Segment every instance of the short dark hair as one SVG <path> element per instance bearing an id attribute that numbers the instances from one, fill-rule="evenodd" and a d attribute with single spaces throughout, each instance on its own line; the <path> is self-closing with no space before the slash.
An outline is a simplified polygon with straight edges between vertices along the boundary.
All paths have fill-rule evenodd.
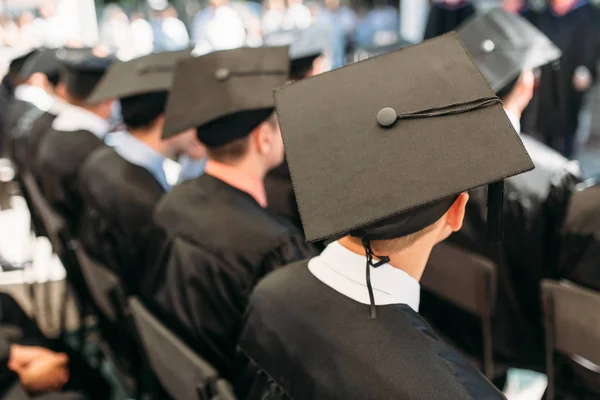
<path id="1" fill-rule="evenodd" d="M 142 94 L 131 96 L 120 99 L 122 117 L 125 124 L 129 129 L 137 129 L 149 127 L 165 110 L 168 95 L 167 91 Z"/>
<path id="2" fill-rule="evenodd" d="M 238 159 L 245 155 L 248 150 L 249 145 L 250 141 L 249 136 L 245 136 L 219 146 L 211 147 L 207 147 L 208 156 L 216 161 L 225 163 L 237 160 Z"/>
<path id="3" fill-rule="evenodd" d="M 513 91 L 520 79 L 520 75 L 515 79 L 514 79 L 507 84 L 501 89 L 497 92 L 497 96 L 502 100 L 503 100 Z"/>

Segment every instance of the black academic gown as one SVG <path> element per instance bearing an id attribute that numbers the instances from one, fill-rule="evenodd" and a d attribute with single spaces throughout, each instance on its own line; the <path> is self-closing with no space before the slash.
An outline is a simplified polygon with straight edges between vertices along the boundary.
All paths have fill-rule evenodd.
<path id="1" fill-rule="evenodd" d="M 53 122 L 56 118 L 57 115 L 49 111 L 42 114 L 32 123 L 27 140 L 25 160 L 25 164 L 32 172 L 35 177 L 39 175 L 36 169 L 36 164 L 39 147 L 42 138 L 51 128 Z"/>
<path id="2" fill-rule="evenodd" d="M 7 149 L 11 158 L 20 170 L 24 167 L 25 159 L 25 151 L 27 140 L 33 121 L 43 114 L 43 111 L 32 103 L 18 99 L 14 99 L 9 108 L 5 129 L 7 133 Z"/>
<path id="3" fill-rule="evenodd" d="M 541 80 L 535 101 L 539 103 L 536 115 L 536 129 L 545 142 L 568 157 L 573 157 L 575 133 L 578 127 L 578 116 L 581 109 L 585 93 L 577 91 L 573 86 L 573 77 L 577 68 L 584 65 L 591 73 L 594 81 L 596 80 L 596 66 L 600 50 L 600 14 L 595 6 L 586 4 L 563 16 L 556 16 L 549 8 L 538 16 L 536 22 L 541 31 L 545 33 L 562 51 L 562 56 L 559 62 L 561 68 L 557 71 L 550 65 L 541 68 Z"/>
<path id="4" fill-rule="evenodd" d="M 464 22 L 476 12 L 475 8 L 470 1 L 465 1 L 464 4 L 457 7 L 450 7 L 435 3 L 431 7 L 426 27 L 424 39 L 429 39 L 455 30 Z"/>
<path id="5" fill-rule="evenodd" d="M 135 293 L 139 281 L 148 273 L 147 268 L 156 258 L 166 238 L 153 222 L 152 215 L 155 205 L 164 194 L 165 190 L 148 170 L 125 160 L 109 147 L 101 147 L 89 156 L 84 164 L 79 175 L 79 183 L 85 207 L 85 212 L 80 230 L 81 241 L 86 251 L 93 257 L 122 276 L 129 290 Z"/>
<path id="6" fill-rule="evenodd" d="M 450 242 L 495 261 L 497 265 L 497 301 L 492 318 L 492 335 L 496 360 L 510 365 L 525 366 L 541 369 L 544 363 L 542 322 L 539 285 L 541 280 L 553 276 L 560 250 L 560 232 L 573 189 L 581 179 L 577 165 L 567 161 L 554 151 L 531 137 L 520 135 L 536 167 L 531 171 L 505 180 L 505 201 L 504 205 L 505 223 L 504 241 L 500 251 L 486 244 L 486 189 L 482 188 L 471 191 L 463 229 L 449 238 Z M 421 313 L 440 332 L 464 351 L 478 357 L 482 356 L 482 339 L 479 319 L 425 292 L 421 300 Z"/>
<path id="7" fill-rule="evenodd" d="M 9 75 L 5 76 L 0 85 L 0 157 L 4 156 L 6 138 L 7 136 L 5 129 L 7 123 L 9 106 L 13 98 L 13 91 L 11 86 L 9 82 Z"/>
<path id="8" fill-rule="evenodd" d="M 240 324 L 250 292 L 259 280 L 275 269 L 295 261 L 314 256 L 314 251 L 296 228 L 284 219 L 263 208 L 249 195 L 208 174 L 204 174 L 175 188 L 162 198 L 155 212 L 156 223 L 167 231 L 172 241 L 167 263 L 161 271 L 152 274 L 152 279 L 162 287 L 152 290 L 161 315 L 170 320 L 178 332 L 195 350 L 212 364 L 226 377 L 230 376 Z"/>
<path id="9" fill-rule="evenodd" d="M 102 140 L 89 131 L 82 130 L 71 132 L 63 132 L 51 128 L 43 137 L 40 143 L 36 167 L 39 174 L 42 192 L 53 208 L 66 219 L 70 233 L 77 236 L 80 220 L 83 210 L 81 191 L 78 178 L 82 166 L 88 156 L 99 147 L 105 146 Z"/>
<path id="10" fill-rule="evenodd" d="M 287 162 L 284 163 L 270 172 L 265 179 L 265 188 L 268 200 L 268 207 L 269 209 L 286 218 L 296 226 L 300 231 L 302 228 L 302 224 L 295 195 L 292 184 L 289 169 Z"/>
<path id="11" fill-rule="evenodd" d="M 439 340 L 431 328 L 407 305 L 386 305 L 377 307 L 377 319 L 370 319 L 368 306 L 357 302 L 328 287 L 311 274 L 305 261 L 294 264 L 272 274 L 260 283 L 251 297 L 238 347 L 239 353 L 235 386 L 238 398 L 250 400 L 292 399 L 299 400 L 369 399 L 373 400 L 404 399 L 501 399 L 505 397 L 465 360 Z"/>

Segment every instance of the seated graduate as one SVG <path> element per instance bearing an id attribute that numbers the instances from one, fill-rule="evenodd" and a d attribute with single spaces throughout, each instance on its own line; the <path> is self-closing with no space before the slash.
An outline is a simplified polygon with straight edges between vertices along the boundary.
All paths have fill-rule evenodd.
<path id="1" fill-rule="evenodd" d="M 0 293 L 0 399 L 46 399 L 50 400 L 85 399 L 106 399 L 110 397 L 110 389 L 99 373 L 95 371 L 80 357 L 74 354 L 67 354 L 68 348 L 58 342 L 47 339 L 32 320 L 25 313 L 12 297 L 6 294 Z"/>
<path id="2" fill-rule="evenodd" d="M 307 239 L 312 241 L 340 237 L 315 258 L 280 269 L 261 281 L 251 296 L 239 344 L 240 362 L 235 385 L 239 398 L 250 399 L 499 399 L 504 397 L 469 363 L 445 345 L 418 315 L 420 280 L 433 246 L 461 228 L 468 196 L 465 191 L 475 186 L 490 184 L 490 240 L 499 240 L 503 179 L 534 167 L 497 99 L 467 54 L 456 34 L 448 34 L 424 43 L 355 64 L 284 87 L 275 94 L 291 174 Z"/>
<path id="3" fill-rule="evenodd" d="M 120 112 L 128 131 L 112 133 L 111 147 L 102 147 L 93 152 L 84 163 L 79 174 L 79 183 L 85 207 L 85 215 L 81 223 L 80 236 L 83 246 L 88 253 L 106 266 L 118 272 L 125 280 L 129 290 L 134 291 L 137 283 L 147 275 L 146 267 L 157 257 L 163 235 L 156 229 L 152 219 L 153 209 L 160 198 L 171 188 L 164 168 L 164 164 L 184 153 L 198 142 L 195 131 L 191 129 L 184 133 L 165 140 L 161 139 L 164 123 L 164 112 L 176 62 L 185 58 L 191 58 L 190 50 L 152 54 L 127 62 L 116 62 L 108 70 L 89 98 L 89 102 L 96 103 L 115 98 L 120 100 Z"/>
<path id="4" fill-rule="evenodd" d="M 434 0 L 431 6 L 425 31 L 424 39 L 428 39 L 434 37 L 456 30 L 460 25 L 476 13 L 476 9 L 471 0 Z"/>
<path id="5" fill-rule="evenodd" d="M 43 49 L 25 65 L 31 73 L 42 72 L 48 77 L 48 90 L 52 98 L 52 103 L 48 109 L 36 117 L 32 112 L 31 116 L 33 119 L 29 124 L 28 132 L 26 134 L 24 166 L 35 174 L 33 170 L 36 164 L 37 154 L 39 144 L 43 135 L 50 130 L 52 123 L 56 117 L 64 107 L 66 96 L 66 88 L 64 79 L 61 75 L 61 63 L 59 57 L 67 52 L 91 52 L 91 49 L 77 49 L 63 48 L 59 49 Z"/>
<path id="6" fill-rule="evenodd" d="M 265 37 L 264 41 L 266 46 L 289 45 L 290 65 L 290 81 L 297 81 L 323 72 L 323 57 L 326 49 L 323 43 L 328 37 L 318 25 L 313 25 L 307 29 L 299 31 L 284 31 L 271 33 Z M 289 169 L 286 160 L 280 165 L 269 172 L 265 179 L 265 186 L 269 209 L 287 218 L 298 228 L 303 229 L 289 173 Z"/>
<path id="7" fill-rule="evenodd" d="M 593 290 L 600 291 L 600 186 L 597 179 L 580 183 L 571 197 L 561 233 L 560 253 L 556 270 L 551 278 L 558 279 L 566 279 Z M 600 397 L 600 366 L 578 356 L 568 359 L 561 356 L 555 357 L 556 387 L 558 398 L 595 399 Z"/>
<path id="8" fill-rule="evenodd" d="M 26 61 L 21 71 L 21 78 L 39 83 L 39 86 L 27 89 L 29 95 L 37 101 L 34 107 L 30 107 L 21 113 L 18 123 L 11 134 L 14 141 L 13 159 L 20 170 L 28 169 L 30 165 L 27 159 L 27 155 L 29 143 L 29 136 L 32 132 L 35 122 L 39 119 L 45 123 L 43 127 L 47 130 L 50 126 L 47 115 L 54 117 L 63 102 L 59 99 L 64 96 L 64 85 L 60 84 L 60 63 L 57 56 L 58 49 L 41 48 Z M 38 89 L 43 88 L 44 94 Z M 38 123 L 36 131 L 40 128 Z"/>
<path id="9" fill-rule="evenodd" d="M 450 238 L 451 242 L 493 260 L 497 266 L 497 299 L 492 319 L 492 336 L 494 344 L 494 354 L 497 360 L 510 365 L 544 368 L 544 360 L 541 309 L 539 286 L 541 279 L 550 276 L 557 260 L 560 241 L 559 234 L 573 187 L 580 181 L 581 173 L 577 164 L 570 162 L 555 151 L 529 136 L 521 134 L 520 137 L 536 167 L 533 171 L 507 179 L 505 183 L 505 237 L 501 251 L 488 245 L 484 239 L 486 202 L 485 191 L 480 189 L 471 191 L 464 228 Z M 458 31 L 474 61 L 492 88 L 503 101 L 505 111 L 513 123 L 515 130 L 519 131 L 519 118 L 533 95 L 533 69 L 554 61 L 560 57 L 560 52 L 545 35 L 523 18 L 498 8 L 474 18 Z M 479 319 L 430 295 L 423 297 L 421 313 L 442 333 L 464 351 L 475 356 L 481 356 L 483 346 Z"/>
<path id="10" fill-rule="evenodd" d="M 268 210 L 263 181 L 268 171 L 281 163 L 284 155 L 282 139 L 274 109 L 273 89 L 284 84 L 289 76 L 288 47 L 246 48 L 217 52 L 178 63 L 167 107 L 164 133 L 167 138 L 195 126 L 199 140 L 207 146 L 208 159 L 204 175 L 179 185 L 163 197 L 155 211 L 155 221 L 168 232 L 173 244 L 161 272 L 153 275 L 159 287 L 152 294 L 163 317 L 173 319 L 171 326 L 202 356 L 226 377 L 230 375 L 239 331 L 248 296 L 258 281 L 278 267 L 312 256 L 315 252 L 295 227 L 285 219 Z"/>
<path id="11" fill-rule="evenodd" d="M 39 144 L 35 170 L 39 173 L 38 180 L 41 185 L 42 192 L 51 205 L 66 219 L 70 233 L 76 236 L 82 209 L 78 178 L 79 172 L 86 158 L 96 149 L 104 145 L 104 138 L 110 130 L 108 120 L 111 110 L 112 100 L 107 100 L 97 104 L 89 104 L 85 101 L 114 59 L 107 57 L 98 57 L 92 54 L 67 52 L 61 60 L 63 68 L 61 74 L 66 86 L 66 103 L 60 114 L 52 123 L 50 130 L 45 133 Z"/>

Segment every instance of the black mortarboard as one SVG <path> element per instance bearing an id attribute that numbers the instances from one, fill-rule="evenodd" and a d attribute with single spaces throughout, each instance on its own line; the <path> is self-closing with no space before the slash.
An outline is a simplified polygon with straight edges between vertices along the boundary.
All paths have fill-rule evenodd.
<path id="1" fill-rule="evenodd" d="M 168 91 L 171 87 L 176 63 L 180 60 L 187 58 L 191 58 L 191 48 L 190 50 L 165 52 L 152 54 L 129 61 L 125 62 L 116 62 L 110 66 L 86 102 L 93 103 L 98 103 L 105 100 L 115 98 L 121 98 L 155 92 L 161 92 Z"/>
<path id="2" fill-rule="evenodd" d="M 289 46 L 290 66 L 290 76 L 297 79 L 302 77 L 311 68 L 315 59 L 324 54 L 328 48 L 327 44 L 330 39 L 331 35 L 327 27 L 321 24 L 314 24 L 305 29 L 283 30 L 267 34 L 264 39 L 265 46 Z"/>
<path id="3" fill-rule="evenodd" d="M 68 93 L 75 96 L 79 99 L 85 100 L 91 93 L 100 80 L 107 69 L 116 59 L 112 57 L 99 57 L 93 54 L 93 51 L 89 49 L 62 49 L 58 51 L 57 55 L 62 65 L 62 76 L 67 88 Z"/>
<path id="4" fill-rule="evenodd" d="M 32 75 L 36 73 L 42 73 L 50 78 L 58 75 L 61 68 L 61 64 L 57 56 L 57 49 L 42 48 L 26 60 L 20 72 L 22 78 L 27 79 Z"/>
<path id="5" fill-rule="evenodd" d="M 456 34 L 452 33 L 411 47 L 347 66 L 337 70 L 295 83 L 276 91 L 275 98 L 291 174 L 307 240 L 313 241 L 351 233 L 368 240 L 397 238 L 416 232 L 435 222 L 447 211 L 459 193 L 490 183 L 490 224 L 495 225 L 491 237 L 499 236 L 502 199 L 502 180 L 508 177 L 532 169 L 533 165 L 522 143 L 504 112 L 500 101 L 490 88 L 467 54 Z"/>
<path id="6" fill-rule="evenodd" d="M 25 50 L 19 49 L 12 54 L 11 59 L 9 65 L 9 73 L 13 76 L 18 78 L 27 60 L 33 56 L 39 51 L 36 49 L 29 49 Z"/>
<path id="7" fill-rule="evenodd" d="M 485 13 L 476 15 L 462 25 L 458 32 L 466 47 L 480 70 L 486 78 L 494 91 L 499 92 L 508 84 L 518 78 L 523 70 L 537 68 L 556 60 L 561 57 L 561 51 L 539 30 L 522 16 L 509 13 L 500 8 L 495 8 Z"/>
<path id="8" fill-rule="evenodd" d="M 197 127 L 198 139 L 208 146 L 216 147 L 247 135 L 270 115 L 274 109 L 273 90 L 286 82 L 289 72 L 289 60 L 287 47 L 244 48 L 215 52 L 196 58 L 180 61 L 177 65 L 171 92 L 167 106 L 163 136 L 167 138 L 187 129 Z"/>

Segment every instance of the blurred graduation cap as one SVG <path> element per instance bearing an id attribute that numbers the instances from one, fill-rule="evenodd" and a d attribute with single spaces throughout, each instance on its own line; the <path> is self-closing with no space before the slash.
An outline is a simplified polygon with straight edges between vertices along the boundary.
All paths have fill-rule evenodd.
<path id="1" fill-rule="evenodd" d="M 176 62 L 186 58 L 191 58 L 191 49 L 179 51 L 173 51 L 151 54 L 127 62 L 117 61 L 110 66 L 86 101 L 92 104 L 107 100 L 157 92 L 166 92 L 171 88 Z"/>
<path id="2" fill-rule="evenodd" d="M 101 57 L 95 54 L 94 50 L 89 48 L 71 49 L 64 48 L 57 51 L 57 56 L 62 66 L 61 75 L 66 85 L 68 93 L 84 100 L 90 95 L 108 68 L 116 59 L 112 56 Z"/>
<path id="3" fill-rule="evenodd" d="M 196 58 L 181 61 L 177 64 L 172 88 L 167 105 L 163 138 L 168 138 L 190 128 L 196 128 L 199 140 L 208 146 L 219 146 L 248 135 L 257 126 L 269 117 L 274 109 L 273 89 L 285 84 L 289 74 L 288 47 L 263 47 L 261 48 L 243 48 L 215 52 Z"/>
<path id="4" fill-rule="evenodd" d="M 311 241 L 351 234 L 367 241 L 393 239 L 414 233 L 436 222 L 450 207 L 460 193 L 484 185 L 489 185 L 488 219 L 490 240 L 498 241 L 502 232 L 503 179 L 535 167 L 504 111 L 502 105 L 472 61 L 455 32 L 426 42 L 289 85 L 276 91 L 275 98 L 292 179 L 306 236 Z"/>
<path id="5" fill-rule="evenodd" d="M 494 91 L 499 93 L 510 83 L 519 77 L 523 70 L 537 68 L 557 60 L 561 57 L 561 51 L 539 30 L 523 17 L 509 13 L 500 8 L 495 8 L 485 13 L 476 15 L 461 26 L 458 32 L 468 51 Z"/>
<path id="6" fill-rule="evenodd" d="M 290 68 L 290 76 L 294 79 L 302 79 L 311 68 L 315 59 L 324 54 L 328 49 L 328 44 L 331 39 L 331 34 L 328 27 L 321 24 L 316 23 L 305 29 L 282 30 L 266 34 L 263 40 L 265 46 L 289 46 Z"/>
<path id="7" fill-rule="evenodd" d="M 38 49 L 15 49 L 10 55 L 9 69 L 9 73 L 14 76 L 19 76 L 27 60 L 34 56 L 38 51 Z"/>
<path id="8" fill-rule="evenodd" d="M 32 75 L 36 73 L 41 73 L 47 76 L 54 84 L 58 80 L 58 76 L 62 67 L 57 54 L 60 50 L 47 48 L 42 48 L 26 60 L 20 72 L 22 79 L 27 79 Z"/>

